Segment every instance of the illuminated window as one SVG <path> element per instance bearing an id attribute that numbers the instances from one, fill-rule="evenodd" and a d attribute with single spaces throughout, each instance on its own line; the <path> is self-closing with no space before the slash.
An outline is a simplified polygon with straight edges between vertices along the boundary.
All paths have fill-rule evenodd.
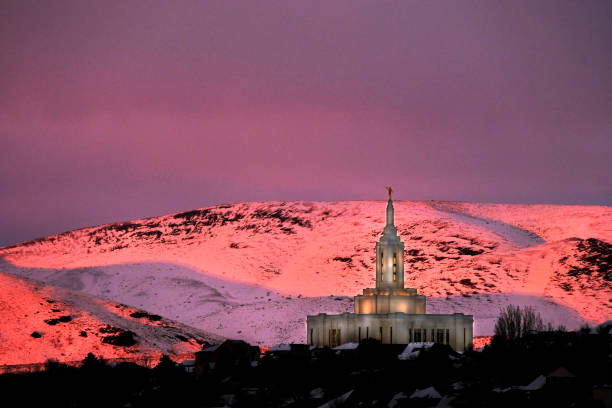
<path id="1" fill-rule="evenodd" d="M 397 256 L 394 252 L 393 257 L 393 280 L 396 281 L 397 279 Z"/>
<path id="2" fill-rule="evenodd" d="M 335 347 L 341 344 L 341 330 L 339 329 L 330 329 L 329 332 L 330 343 L 330 347 Z"/>

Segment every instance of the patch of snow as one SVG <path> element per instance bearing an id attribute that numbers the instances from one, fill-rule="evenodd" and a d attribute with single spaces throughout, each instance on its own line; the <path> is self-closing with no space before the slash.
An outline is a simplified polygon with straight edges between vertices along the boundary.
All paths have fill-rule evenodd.
<path id="1" fill-rule="evenodd" d="M 352 394 L 353 390 L 351 390 L 343 394 L 336 398 L 324 404 L 319 406 L 319 408 L 338 408 L 343 406 L 346 401 L 350 396 Z"/>
<path id="2" fill-rule="evenodd" d="M 319 399 L 324 397 L 326 395 L 321 387 L 319 387 L 312 390 L 311 390 L 309 394 L 311 398 Z"/>
<path id="3" fill-rule="evenodd" d="M 390 400 L 388 404 L 388 408 L 393 408 L 397 406 L 400 402 L 400 400 L 408 398 L 407 397 L 407 395 L 403 392 L 401 392 L 397 394 L 393 396 L 394 397 Z"/>
<path id="4" fill-rule="evenodd" d="M 535 391 L 541 389 L 546 383 L 546 378 L 544 375 L 540 375 L 529 384 L 525 386 L 521 386 L 515 387 L 519 390 L 526 391 Z"/>
<path id="5" fill-rule="evenodd" d="M 451 383 L 451 387 L 455 390 L 460 390 L 464 388 L 464 384 L 461 382 L 456 382 L 452 384 Z"/>
<path id="6" fill-rule="evenodd" d="M 436 399 L 443 398 L 433 386 L 420 390 L 418 389 L 414 391 L 414 392 L 409 398 L 413 399 L 414 398 L 427 398 Z"/>
<path id="7" fill-rule="evenodd" d="M 434 343 L 432 342 L 415 342 L 413 343 L 409 343 L 406 347 L 398 357 L 399 360 L 411 360 L 417 358 L 419 355 L 421 350 L 427 349 L 432 347 Z"/>
<path id="8" fill-rule="evenodd" d="M 291 351 L 291 347 L 290 344 L 281 344 L 283 343 L 275 345 L 271 347 L 270 347 L 268 351 L 271 352 L 287 351 Z"/>
<path id="9" fill-rule="evenodd" d="M 450 408 L 453 406 L 452 403 L 455 399 L 455 397 L 451 396 L 444 396 L 439 402 L 436 406 L 435 408 Z"/>
<path id="10" fill-rule="evenodd" d="M 461 222 L 474 225 L 491 231 L 515 245 L 519 248 L 525 248 L 545 243 L 546 241 L 533 232 L 496 220 L 476 216 L 461 212 L 457 209 L 442 202 L 432 202 L 432 208 L 451 216 L 454 219 Z"/>
<path id="11" fill-rule="evenodd" d="M 345 343 L 336 347 L 333 348 L 333 350 L 356 350 L 359 345 L 359 343 L 349 342 L 350 343 Z"/>

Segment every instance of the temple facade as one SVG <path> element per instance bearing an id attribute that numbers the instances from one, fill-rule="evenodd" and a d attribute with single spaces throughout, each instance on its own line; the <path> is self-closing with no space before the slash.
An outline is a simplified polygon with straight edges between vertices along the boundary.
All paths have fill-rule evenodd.
<path id="1" fill-rule="evenodd" d="M 404 287 L 404 244 L 400 239 L 394 224 L 394 210 L 390 187 L 386 213 L 386 224 L 379 240 L 376 244 L 376 287 L 364 289 L 362 294 L 354 297 L 354 313 L 345 313 L 337 315 L 320 314 L 313 316 L 307 316 L 307 341 L 308 345 L 333 347 L 350 342 L 357 342 L 367 338 L 375 338 L 386 344 L 406 344 L 414 342 L 434 342 L 448 344 L 456 351 L 463 351 L 472 343 L 473 329 L 473 316 L 461 313 L 447 314 L 426 314 L 426 297 L 418 294 L 416 289 Z"/>

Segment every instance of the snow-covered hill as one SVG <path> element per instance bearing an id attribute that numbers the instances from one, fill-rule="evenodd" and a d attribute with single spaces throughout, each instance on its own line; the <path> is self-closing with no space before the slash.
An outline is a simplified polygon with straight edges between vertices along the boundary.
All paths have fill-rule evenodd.
<path id="1" fill-rule="evenodd" d="M 374 285 L 374 245 L 383 228 L 386 201 L 354 201 L 350 202 L 271 202 L 222 205 L 158 217 L 81 229 L 0 249 L 0 270 L 56 286 L 139 308 L 220 336 L 244 339 L 264 346 L 282 342 L 304 342 L 306 314 L 352 311 L 352 296 Z M 396 226 L 406 245 L 406 283 L 428 296 L 428 313 L 466 312 L 475 315 L 475 335 L 490 335 L 499 309 L 509 303 L 534 305 L 548 321 L 571 328 L 612 318 L 612 291 L 610 287 L 610 256 L 612 237 L 612 207 L 585 206 L 517 205 L 395 201 Z"/>
<path id="2" fill-rule="evenodd" d="M 94 298 L 84 294 L 70 292 L 6 274 L 0 274 L 0 364 L 30 364 L 43 363 L 48 359 L 63 361 L 81 361 L 90 351 L 107 359 L 120 358 L 134 358 L 167 354 L 178 354 L 200 350 L 204 342 L 215 342 L 218 338 L 201 331 L 128 306 Z"/>

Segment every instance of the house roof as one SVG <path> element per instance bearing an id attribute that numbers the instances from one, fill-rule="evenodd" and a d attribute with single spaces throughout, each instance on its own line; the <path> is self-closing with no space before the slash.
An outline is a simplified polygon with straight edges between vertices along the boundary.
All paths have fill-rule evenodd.
<path id="1" fill-rule="evenodd" d="M 222 344 L 218 344 L 214 345 L 208 345 L 202 348 L 201 352 L 213 352 L 217 350 L 221 345 Z"/>
<path id="2" fill-rule="evenodd" d="M 548 374 L 547 373 L 547 377 L 568 378 L 572 378 L 576 376 L 563 367 L 560 367 Z"/>

